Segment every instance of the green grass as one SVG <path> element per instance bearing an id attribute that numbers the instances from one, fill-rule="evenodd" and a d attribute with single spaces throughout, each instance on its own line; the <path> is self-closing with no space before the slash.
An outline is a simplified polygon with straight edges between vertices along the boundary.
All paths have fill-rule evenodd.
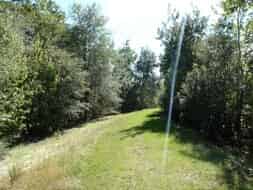
<path id="1" fill-rule="evenodd" d="M 129 189 L 144 190 L 161 190 L 174 189 L 172 190 L 215 189 L 225 190 L 236 189 L 253 189 L 253 183 L 240 178 L 236 171 L 231 170 L 229 159 L 231 155 L 221 150 L 210 145 L 191 130 L 187 129 L 177 128 L 172 131 L 169 140 L 168 163 L 166 168 L 162 167 L 164 138 L 164 133 L 165 121 L 161 120 L 158 115 L 158 109 L 150 109 L 142 111 L 110 117 L 102 121 L 90 123 L 81 128 L 74 129 L 61 136 L 53 137 L 39 143 L 28 145 L 23 145 L 18 148 L 14 148 L 8 158 L 9 160 L 13 161 L 21 160 L 28 155 L 32 158 L 36 158 L 40 153 L 32 152 L 32 148 L 38 151 L 43 148 L 51 152 L 56 152 L 42 161 L 35 163 L 31 169 L 20 171 L 19 175 L 12 177 L 16 180 L 9 183 L 6 176 L 0 183 L 0 189 L 44 190 L 48 189 L 53 190 L 76 190 L 80 189 L 89 190 L 125 190 Z"/>

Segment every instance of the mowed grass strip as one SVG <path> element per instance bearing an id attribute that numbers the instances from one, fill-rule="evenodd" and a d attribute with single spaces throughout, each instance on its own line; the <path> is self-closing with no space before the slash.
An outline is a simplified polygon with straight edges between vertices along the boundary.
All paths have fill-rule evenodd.
<path id="1" fill-rule="evenodd" d="M 165 169 L 162 164 L 163 154 L 165 120 L 160 119 L 159 113 L 159 109 L 149 109 L 146 110 L 114 116 L 102 121 L 92 123 L 81 128 L 77 128 L 59 137 L 53 137 L 41 143 L 48 149 L 53 150 L 52 146 L 56 142 L 64 146 L 60 153 L 52 155 L 28 170 L 13 172 L 11 181 L 10 176 L 3 178 L 0 183 L 1 190 L 13 189 L 32 190 L 66 190 L 117 190 L 121 189 L 152 190 L 166 190 L 170 189 L 175 190 L 216 189 L 220 190 L 241 189 L 253 189 L 252 182 L 241 179 L 237 172 L 231 169 L 229 160 L 231 156 L 220 149 L 210 145 L 191 130 L 180 128 L 174 128 L 169 138 L 168 163 Z M 30 152 L 30 148 L 24 146 L 22 152 Z M 32 148 L 41 148 L 38 144 Z M 37 152 L 32 155 L 36 157 Z"/>

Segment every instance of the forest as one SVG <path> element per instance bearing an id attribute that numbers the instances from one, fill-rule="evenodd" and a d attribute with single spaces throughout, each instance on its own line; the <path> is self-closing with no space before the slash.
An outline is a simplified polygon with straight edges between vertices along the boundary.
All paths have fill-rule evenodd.
<path id="1" fill-rule="evenodd" d="M 142 48 L 139 55 L 131 48 L 129 40 L 119 49 L 114 48 L 112 37 L 106 27 L 106 17 L 101 14 L 97 4 L 92 4 L 85 7 L 78 4 L 73 4 L 71 24 L 67 23 L 65 15 L 53 1 L 47 0 L 30 1 L 22 0 L 20 1 L 1 1 L 0 34 L 1 45 L 0 106 L 0 127 L 1 135 L 10 139 L 20 138 L 39 137 L 74 125 L 82 121 L 86 121 L 106 115 L 142 109 L 161 105 L 165 112 L 168 106 L 171 75 L 180 29 L 180 16 L 177 10 L 169 10 L 167 22 L 163 23 L 159 29 L 158 36 L 165 50 L 158 59 L 153 51 L 146 47 Z M 227 0 L 222 3 L 223 13 L 214 24 L 208 26 L 208 18 L 201 16 L 196 9 L 188 15 L 182 47 L 176 88 L 175 105 L 173 117 L 175 121 L 198 130 L 212 140 L 240 146 L 252 144 L 253 130 L 253 72 L 252 68 L 253 60 L 253 41 L 252 2 L 245 0 Z M 161 75 L 155 73 L 156 67 L 160 67 Z"/>
<path id="2" fill-rule="evenodd" d="M 253 150 L 253 6 L 252 0 L 223 0 L 220 6 L 222 11 L 217 13 L 217 20 L 211 22 L 208 17 L 202 16 L 197 8 L 187 15 L 182 15 L 175 9 L 169 9 L 167 17 L 162 20 L 157 35 L 163 49 L 162 55 L 156 55 L 153 50 L 145 46 L 138 53 L 131 45 L 131 41 L 126 41 L 119 49 L 114 46 L 113 34 L 106 28 L 107 18 L 102 14 L 98 5 L 94 3 L 85 5 L 74 3 L 71 9 L 71 18 L 67 18 L 66 14 L 53 0 L 0 0 L 0 140 L 13 144 L 40 139 L 76 126 L 105 116 L 131 112 L 144 109 L 161 107 L 160 119 L 167 117 L 172 74 L 176 55 L 181 27 L 181 19 L 185 16 L 186 22 L 177 76 L 172 119 L 177 126 L 195 131 L 198 135 L 218 146 L 228 147 L 242 155 L 241 161 L 252 156 Z"/>
<path id="3" fill-rule="evenodd" d="M 143 48 L 139 56 L 130 46 L 128 41 L 119 49 L 114 48 L 111 35 L 105 27 L 106 19 L 100 12 L 98 6 L 94 4 L 83 7 L 77 4 L 72 7 L 72 17 L 71 24 L 67 23 L 64 14 L 53 1 L 45 0 L 37 1 L 1 1 L 0 22 L 1 60 L 0 64 L 1 70 L 0 89 L 0 134 L 10 140 L 21 139 L 26 139 L 48 135 L 54 132 L 76 124 L 106 115 L 122 112 L 127 112 L 157 105 L 156 95 L 160 80 L 155 76 L 156 58 L 154 53 L 148 48 Z"/>

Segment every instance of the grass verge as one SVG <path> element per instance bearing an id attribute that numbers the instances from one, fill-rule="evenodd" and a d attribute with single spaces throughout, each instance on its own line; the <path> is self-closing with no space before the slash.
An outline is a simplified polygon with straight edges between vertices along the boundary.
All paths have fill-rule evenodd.
<path id="1" fill-rule="evenodd" d="M 169 139 L 168 164 L 166 168 L 163 168 L 162 163 L 165 121 L 161 120 L 158 114 L 159 109 L 151 109 L 127 114 L 117 115 L 103 121 L 91 123 L 84 127 L 74 129 L 59 137 L 53 137 L 37 144 L 27 145 L 20 147 L 20 153 L 17 149 L 12 151 L 12 156 L 16 155 L 24 160 L 24 155 L 31 155 L 30 157 L 35 158 L 41 155 L 39 152 L 44 148 L 49 152 L 54 152 L 42 161 L 37 162 L 30 169 L 19 171 L 20 172 L 11 183 L 7 176 L 0 181 L 0 190 L 12 189 L 19 190 L 78 190 L 116 190 L 121 189 L 152 190 L 156 189 L 163 190 L 171 189 L 176 190 L 218 189 L 219 190 L 242 189 L 249 190 L 253 189 L 253 185 L 252 181 L 242 178 L 239 172 L 233 168 L 230 161 L 232 156 L 222 150 L 211 145 L 191 130 L 180 128 L 174 129 Z M 31 154 L 31 149 L 36 150 Z"/>

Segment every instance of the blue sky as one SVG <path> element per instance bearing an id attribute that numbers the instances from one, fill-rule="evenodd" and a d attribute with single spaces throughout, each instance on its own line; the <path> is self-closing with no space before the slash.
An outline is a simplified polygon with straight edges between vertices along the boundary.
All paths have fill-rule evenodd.
<path id="1" fill-rule="evenodd" d="M 130 40 L 130 43 L 133 48 L 138 51 L 141 47 L 146 46 L 151 48 L 158 55 L 161 51 L 160 42 L 156 40 L 157 34 L 157 30 L 163 21 L 167 18 L 168 7 L 169 3 L 172 7 L 176 7 L 179 11 L 184 12 L 188 12 L 192 5 L 198 7 L 203 15 L 208 16 L 215 17 L 211 7 L 217 7 L 221 0 L 54 0 L 67 14 L 70 12 L 70 8 L 73 3 L 76 2 L 83 4 L 94 2 L 98 3 L 101 8 L 103 14 L 109 19 L 108 21 L 107 28 L 111 31 L 116 47 L 120 47 L 126 40 Z"/>

